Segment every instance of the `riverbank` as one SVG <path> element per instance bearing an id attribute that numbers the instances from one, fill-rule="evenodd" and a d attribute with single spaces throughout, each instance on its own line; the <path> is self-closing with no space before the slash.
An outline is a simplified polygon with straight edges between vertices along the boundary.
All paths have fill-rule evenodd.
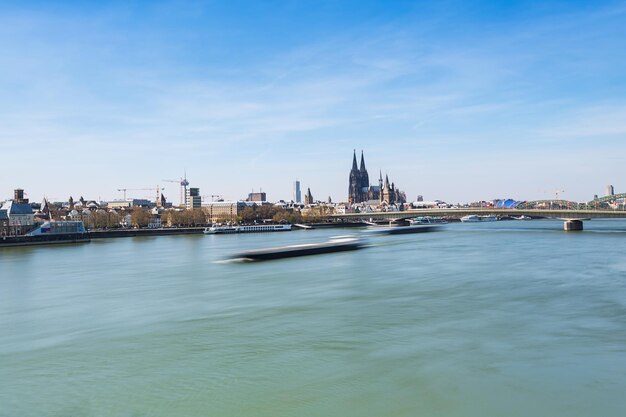
<path id="1" fill-rule="evenodd" d="M 153 236 L 186 235 L 187 234 L 202 234 L 205 228 L 203 227 L 188 227 L 184 228 L 169 228 L 147 229 L 121 229 L 97 230 L 87 231 L 91 239 L 128 237 Z"/>
<path id="2" fill-rule="evenodd" d="M 185 235 L 202 234 L 206 227 L 174 227 L 172 228 L 142 229 L 119 229 L 97 230 L 90 230 L 83 234 L 63 235 L 18 236 L 6 237 L 0 239 L 0 247 L 23 246 L 51 244 L 84 243 L 94 239 L 137 237 L 160 236 Z M 346 222 L 316 223 L 306 224 L 315 229 L 364 227 L 368 224 L 360 222 Z"/>
<path id="3" fill-rule="evenodd" d="M 70 234 L 27 236 L 10 236 L 0 238 L 0 247 L 26 246 L 58 244 L 85 243 L 91 241 L 91 239 L 116 238 L 129 237 L 154 236 L 184 235 L 193 234 L 202 234 L 204 227 L 190 227 L 188 228 L 173 228 L 151 229 L 126 229 L 94 230 L 79 234 Z"/>
<path id="4" fill-rule="evenodd" d="M 51 235 L 27 236 L 7 236 L 0 238 L 0 247 L 28 246 L 41 245 L 63 244 L 80 243 L 85 243 L 90 241 L 90 237 L 88 233 L 82 234 Z"/>

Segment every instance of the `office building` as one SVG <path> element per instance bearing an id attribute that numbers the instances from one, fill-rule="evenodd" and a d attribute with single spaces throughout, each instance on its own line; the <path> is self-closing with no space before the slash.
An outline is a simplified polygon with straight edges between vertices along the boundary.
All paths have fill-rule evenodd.
<path id="1" fill-rule="evenodd" d="M 613 185 L 608 185 L 606 188 L 606 196 L 611 196 L 615 195 L 614 190 L 614 189 Z"/>
<path id="2" fill-rule="evenodd" d="M 302 201 L 301 190 L 300 185 L 300 181 L 296 180 L 294 183 L 293 197 L 293 201 L 296 203 L 301 203 Z"/>
<path id="3" fill-rule="evenodd" d="M 201 208 L 202 204 L 201 199 L 199 188 L 188 188 L 187 190 L 186 201 L 186 208 L 189 209 L 196 209 Z"/>

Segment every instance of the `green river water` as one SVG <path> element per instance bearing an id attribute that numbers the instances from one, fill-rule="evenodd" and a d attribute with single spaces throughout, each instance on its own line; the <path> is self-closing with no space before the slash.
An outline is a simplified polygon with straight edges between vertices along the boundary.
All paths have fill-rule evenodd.
<path id="1" fill-rule="evenodd" d="M 626 221 L 585 221 L 585 231 L 565 233 L 559 221 L 501 222 L 485 224 L 449 224 L 442 232 L 370 238 L 371 246 L 360 251 L 260 263 L 225 263 L 221 259 L 239 250 L 295 243 L 323 241 L 330 236 L 357 232 L 343 229 L 220 236 L 178 236 L 95 240 L 88 244 L 0 249 L 0 417 L 72 416 L 446 416 L 577 416 L 620 417 L 626 415 Z"/>

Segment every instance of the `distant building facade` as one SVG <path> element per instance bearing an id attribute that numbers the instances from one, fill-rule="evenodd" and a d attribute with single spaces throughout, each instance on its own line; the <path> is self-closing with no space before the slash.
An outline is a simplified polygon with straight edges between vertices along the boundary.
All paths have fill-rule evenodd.
<path id="1" fill-rule="evenodd" d="M 615 195 L 614 190 L 614 189 L 613 185 L 608 185 L 606 188 L 606 196 L 611 196 Z"/>
<path id="2" fill-rule="evenodd" d="M 313 196 L 312 196 L 310 188 L 309 189 L 308 187 L 307 192 L 305 195 L 304 204 L 306 205 L 310 205 L 314 203 Z"/>
<path id="3" fill-rule="evenodd" d="M 201 208 L 202 204 L 200 193 L 200 189 L 198 188 L 188 188 L 187 190 L 186 201 L 186 208 L 189 209 L 194 209 Z"/>
<path id="4" fill-rule="evenodd" d="M 300 181 L 296 180 L 294 183 L 293 197 L 293 201 L 296 203 L 301 203 L 302 201 L 300 185 Z"/>
<path id="5" fill-rule="evenodd" d="M 4 203 L 0 209 L 6 213 L 6 217 L 8 217 L 8 223 L 9 229 L 8 234 L 21 235 L 31 231 L 34 225 L 34 214 L 32 209 L 27 200 L 23 198 L 23 190 L 16 190 L 16 197 L 18 195 L 17 191 L 22 191 L 21 198 L 14 200 L 10 200 Z"/>
<path id="6" fill-rule="evenodd" d="M 267 197 L 265 192 L 252 192 L 251 194 L 250 192 L 246 201 L 253 202 L 262 202 L 267 201 Z"/>
<path id="7" fill-rule="evenodd" d="M 395 184 L 389 182 L 388 176 L 386 174 L 384 183 L 382 188 L 381 193 L 380 199 L 381 203 L 391 204 L 395 204 L 397 201 L 397 197 L 396 193 Z"/>
<path id="8" fill-rule="evenodd" d="M 205 203 L 203 208 L 210 223 L 225 222 L 234 222 L 240 214 L 247 206 L 245 202 L 241 201 L 222 201 L 216 202 Z"/>
<path id="9" fill-rule="evenodd" d="M 10 234 L 9 219 L 8 215 L 6 210 L 0 210 L 0 236 L 7 236 Z"/>
<path id="10" fill-rule="evenodd" d="M 107 202 L 107 209 L 129 209 L 138 207 L 141 208 L 146 208 L 146 209 L 155 207 L 155 203 L 147 199 L 134 199 L 130 200 L 121 200 L 111 201 Z"/>

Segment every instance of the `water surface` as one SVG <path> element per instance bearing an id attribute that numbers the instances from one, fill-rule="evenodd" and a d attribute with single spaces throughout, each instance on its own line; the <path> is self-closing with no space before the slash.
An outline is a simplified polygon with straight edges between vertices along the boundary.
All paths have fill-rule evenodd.
<path id="1" fill-rule="evenodd" d="M 372 246 L 361 251 L 261 263 L 221 263 L 224 257 L 242 249 L 318 241 L 354 230 L 317 230 L 233 236 L 178 236 L 98 240 L 80 245 L 0 249 L 0 416 L 515 416 L 624 416 L 626 397 L 626 221 L 589 221 L 582 233 L 563 233 L 557 220 L 479 224 L 451 224 L 440 233 L 378 237 L 371 240 Z"/>

